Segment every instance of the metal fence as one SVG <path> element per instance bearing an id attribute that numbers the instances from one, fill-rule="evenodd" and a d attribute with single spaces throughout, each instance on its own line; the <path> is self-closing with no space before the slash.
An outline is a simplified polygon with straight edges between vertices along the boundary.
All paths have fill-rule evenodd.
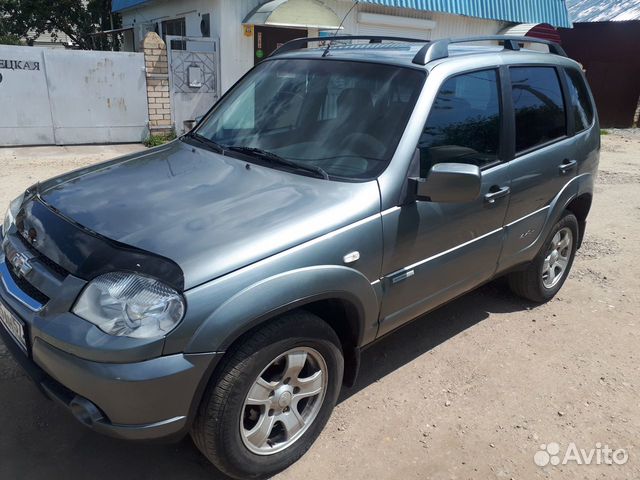
<path id="1" fill-rule="evenodd" d="M 640 21 L 613 21 L 609 22 L 575 23 L 573 29 L 561 29 L 560 33 L 563 46 L 569 55 L 583 65 L 595 99 L 601 126 L 605 128 L 630 128 L 634 123 L 635 112 L 640 102 L 640 57 L 638 50 L 640 43 Z"/>
<path id="2" fill-rule="evenodd" d="M 132 53 L 64 50 L 0 45 L 0 145 L 5 146 L 17 145 L 78 144 L 140 142 L 147 134 L 148 117 L 144 57 L 142 53 Z"/>

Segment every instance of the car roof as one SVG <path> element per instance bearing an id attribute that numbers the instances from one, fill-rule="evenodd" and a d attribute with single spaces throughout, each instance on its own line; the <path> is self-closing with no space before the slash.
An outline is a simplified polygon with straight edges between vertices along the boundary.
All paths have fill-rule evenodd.
<path id="1" fill-rule="evenodd" d="M 331 47 L 325 57 L 326 46 L 321 47 L 303 48 L 289 51 L 269 57 L 271 59 L 299 58 L 312 59 L 328 59 L 386 64 L 421 69 L 429 71 L 438 65 L 451 62 L 462 63 L 472 68 L 492 65 L 529 64 L 552 64 L 575 67 L 580 65 L 567 57 L 547 52 L 529 49 L 509 50 L 497 45 L 464 45 L 452 44 L 448 46 L 448 56 L 428 62 L 424 65 L 414 63 L 414 58 L 429 42 L 419 42 L 391 41 L 383 43 L 373 43 L 351 44 L 340 41 L 336 41 Z"/>

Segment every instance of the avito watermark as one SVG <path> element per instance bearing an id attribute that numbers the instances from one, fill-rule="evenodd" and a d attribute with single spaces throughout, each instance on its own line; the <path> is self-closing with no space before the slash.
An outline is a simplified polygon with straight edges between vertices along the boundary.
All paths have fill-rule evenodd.
<path id="1" fill-rule="evenodd" d="M 560 443 L 553 442 L 540 445 L 540 449 L 534 456 L 534 461 L 536 465 L 543 467 L 550 465 L 554 466 L 561 465 L 575 464 L 580 465 L 623 465 L 627 463 L 629 456 L 627 451 L 621 448 L 614 449 L 605 444 L 604 445 L 599 442 L 595 444 L 595 448 L 588 449 L 580 448 L 573 442 L 569 443 L 565 451 L 561 451 Z"/>

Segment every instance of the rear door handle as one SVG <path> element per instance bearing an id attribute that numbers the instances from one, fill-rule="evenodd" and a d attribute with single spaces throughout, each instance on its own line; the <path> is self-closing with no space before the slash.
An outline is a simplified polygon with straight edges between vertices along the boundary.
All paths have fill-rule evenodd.
<path id="1" fill-rule="evenodd" d="M 577 163 L 577 161 L 575 160 L 571 160 L 565 159 L 562 164 L 559 165 L 560 174 L 563 175 L 567 173 L 571 170 L 576 167 Z"/>
<path id="2" fill-rule="evenodd" d="M 491 187 L 490 191 L 484 195 L 484 198 L 487 203 L 492 204 L 498 199 L 510 195 L 510 187 L 507 186 L 503 187 L 493 186 L 495 187 Z"/>

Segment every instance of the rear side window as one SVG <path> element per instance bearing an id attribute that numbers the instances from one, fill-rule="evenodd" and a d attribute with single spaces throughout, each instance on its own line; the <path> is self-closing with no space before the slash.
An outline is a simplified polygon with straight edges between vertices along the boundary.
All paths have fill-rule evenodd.
<path id="1" fill-rule="evenodd" d="M 510 67 L 512 87 L 512 95 L 515 112 L 516 136 L 516 151 L 521 152 L 552 141 L 565 136 L 567 132 L 565 109 L 562 91 L 556 69 L 552 67 Z"/>
<path id="2" fill-rule="evenodd" d="M 564 69 L 571 101 L 571 108 L 575 123 L 576 133 L 586 129 L 592 124 L 594 116 L 594 112 L 588 92 L 587 87 L 581 74 L 576 69 Z"/>
<path id="3" fill-rule="evenodd" d="M 434 102 L 419 143 L 421 162 L 421 176 L 425 177 L 433 165 L 443 162 L 469 163 L 482 167 L 496 162 L 498 158 L 500 139 L 500 102 L 497 70 L 492 69 L 467 73 L 450 78 L 442 86 Z"/>

